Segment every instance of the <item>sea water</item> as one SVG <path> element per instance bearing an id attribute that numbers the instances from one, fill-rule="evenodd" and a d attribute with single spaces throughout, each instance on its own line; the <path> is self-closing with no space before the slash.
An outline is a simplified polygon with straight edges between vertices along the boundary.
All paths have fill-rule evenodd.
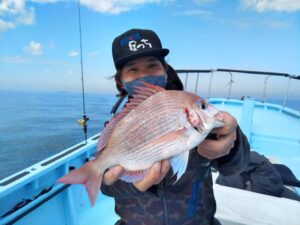
<path id="1" fill-rule="evenodd" d="M 83 117 L 82 93 L 58 92 L 0 91 L 0 175 L 0 180 L 59 152 L 84 140 L 84 135 L 82 127 L 77 124 L 77 120 Z M 111 118 L 110 112 L 112 107 L 117 100 L 114 94 L 92 94 L 90 93 L 85 95 L 86 110 L 86 114 L 89 118 L 87 136 L 90 137 L 100 132 L 103 128 L 104 122 Z M 288 100 L 286 105 L 296 110 L 300 111 L 300 100 Z M 269 102 L 283 104 L 282 99 L 271 99 Z"/>
<path id="2" fill-rule="evenodd" d="M 84 140 L 85 137 L 82 126 L 78 125 L 77 120 L 82 118 L 83 114 L 82 93 L 58 92 L 38 92 L 0 91 L 0 180 L 10 175 L 36 163 L 61 151 Z M 112 107 L 117 100 L 114 94 L 85 94 L 86 108 L 86 114 L 89 118 L 87 136 L 90 137 L 100 132 L 103 128 L 104 122 L 111 118 L 110 112 Z"/>

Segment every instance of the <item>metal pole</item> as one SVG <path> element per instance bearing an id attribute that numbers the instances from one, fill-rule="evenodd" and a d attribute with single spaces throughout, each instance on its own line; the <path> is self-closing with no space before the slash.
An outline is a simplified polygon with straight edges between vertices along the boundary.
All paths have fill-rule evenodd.
<path id="1" fill-rule="evenodd" d="M 199 72 L 198 71 L 196 80 L 195 93 L 194 91 L 195 95 L 197 93 L 197 89 L 199 76 Z"/>
<path id="2" fill-rule="evenodd" d="M 263 94 L 263 98 L 262 102 L 265 102 L 266 93 L 267 81 L 270 76 L 269 74 L 268 77 L 267 75 L 264 81 L 264 87 Z"/>
<path id="3" fill-rule="evenodd" d="M 286 91 L 284 100 L 283 104 L 284 108 L 286 106 L 286 102 L 288 95 L 290 87 L 291 79 L 291 77 L 289 77 L 287 90 Z"/>
<path id="4" fill-rule="evenodd" d="M 211 91 L 212 81 L 214 71 L 212 69 L 210 79 L 209 88 L 208 93 L 209 91 L 208 95 L 208 99 L 209 99 L 211 95 Z"/>
<path id="5" fill-rule="evenodd" d="M 230 99 L 231 95 L 231 88 L 233 81 L 232 77 L 233 77 L 231 72 L 229 72 L 230 76 L 229 86 L 228 99 Z"/>
<path id="6" fill-rule="evenodd" d="M 184 88 L 186 92 L 187 89 L 187 85 L 188 77 L 189 73 L 187 71 L 186 76 Z"/>

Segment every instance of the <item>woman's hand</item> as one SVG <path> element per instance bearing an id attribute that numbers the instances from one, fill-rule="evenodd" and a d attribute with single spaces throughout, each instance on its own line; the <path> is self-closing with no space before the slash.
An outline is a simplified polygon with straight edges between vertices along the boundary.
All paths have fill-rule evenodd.
<path id="1" fill-rule="evenodd" d="M 170 168 L 170 163 L 169 159 L 166 159 L 159 162 L 154 163 L 150 169 L 149 170 L 148 174 L 140 181 L 138 181 L 132 184 L 138 189 L 138 190 L 143 192 L 145 191 L 153 185 L 159 184 L 161 182 L 168 172 Z"/>
<path id="2" fill-rule="evenodd" d="M 170 163 L 169 159 L 166 159 L 159 162 L 154 163 L 150 169 L 149 170 L 148 174 L 140 181 L 134 182 L 133 184 L 138 190 L 143 192 L 145 191 L 153 185 L 160 183 L 163 178 L 165 177 L 168 172 L 170 168 Z M 104 175 L 103 182 L 107 185 L 111 185 L 117 181 L 122 174 L 124 170 L 124 168 L 120 166 L 115 166 L 108 170 Z"/>
<path id="3" fill-rule="evenodd" d="M 111 185 L 115 183 L 119 178 L 122 174 L 124 170 L 125 169 L 121 166 L 117 165 L 118 166 L 115 166 L 111 168 L 107 171 L 104 174 L 103 181 L 105 185 Z"/>
<path id="4" fill-rule="evenodd" d="M 224 126 L 222 127 L 213 129 L 211 133 L 218 135 L 216 140 L 209 139 L 205 139 L 198 147 L 197 150 L 199 154 L 209 159 L 214 159 L 227 155 L 233 147 L 236 139 L 236 134 L 237 122 L 235 118 L 233 116 L 226 112 L 222 112 L 223 114 L 223 118 Z"/>

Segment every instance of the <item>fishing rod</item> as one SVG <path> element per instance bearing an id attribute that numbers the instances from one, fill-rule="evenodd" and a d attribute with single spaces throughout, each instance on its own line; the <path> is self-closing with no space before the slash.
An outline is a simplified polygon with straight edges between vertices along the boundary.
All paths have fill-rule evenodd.
<path id="1" fill-rule="evenodd" d="M 81 79 L 82 97 L 83 111 L 83 115 L 82 119 L 77 120 L 78 124 L 83 127 L 84 134 L 85 138 L 85 143 L 87 143 L 87 122 L 89 119 L 86 114 L 85 99 L 84 79 L 83 65 L 82 46 L 82 42 L 81 23 L 81 17 L 80 4 L 80 0 L 77 1 L 78 9 L 78 20 L 79 32 L 80 50 L 80 56 L 81 74 Z"/>

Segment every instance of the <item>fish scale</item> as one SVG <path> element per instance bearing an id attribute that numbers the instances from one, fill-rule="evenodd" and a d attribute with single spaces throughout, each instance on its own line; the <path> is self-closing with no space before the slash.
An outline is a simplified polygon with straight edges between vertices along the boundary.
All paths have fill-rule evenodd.
<path id="1" fill-rule="evenodd" d="M 155 162 L 161 160 L 161 158 L 169 158 L 171 154 L 171 153 L 174 149 L 178 148 L 178 144 L 179 144 L 181 140 L 176 139 L 178 140 L 173 140 L 172 142 L 160 145 L 155 148 L 150 147 L 142 149 L 143 150 L 143 154 L 132 154 L 130 158 L 129 156 L 125 162 L 123 162 L 123 167 L 124 165 L 125 169 L 129 169 L 136 170 L 145 169 L 151 165 Z M 162 152 L 166 153 L 164 157 L 162 153 Z"/>
<path id="2" fill-rule="evenodd" d="M 172 113 L 172 108 L 171 111 L 169 105 L 171 104 L 165 104 L 167 105 L 163 105 L 164 110 L 160 110 L 162 109 L 158 105 L 156 110 L 154 112 L 152 109 L 151 114 L 149 112 L 147 116 L 143 115 L 145 119 L 142 120 L 142 123 L 135 123 L 139 125 L 137 127 L 135 130 L 135 126 L 130 128 L 129 126 L 125 126 L 125 132 L 122 134 L 129 132 L 137 133 L 141 134 L 145 133 L 145 123 L 147 128 L 149 129 L 149 133 L 153 133 L 152 134 L 160 132 L 160 136 L 165 127 L 169 127 L 172 129 L 179 127 L 179 124 L 177 127 L 176 124 L 167 122 L 168 121 L 162 121 L 165 123 L 161 123 L 161 122 L 157 120 L 158 116 L 164 114 L 162 113 L 167 112 Z M 178 112 L 174 112 L 175 115 L 178 115 Z M 140 135 L 139 137 L 141 140 L 143 136 Z M 120 139 L 120 143 L 121 142 L 125 141 Z M 148 138 L 152 138 L 154 137 L 150 137 L 148 134 Z M 177 111 L 182 111 L 177 108 Z M 148 124 L 150 125 L 147 127 L 147 123 Z M 173 101 L 173 106 L 174 104 L 174 99 Z M 131 114 L 127 115 L 129 116 L 130 115 L 131 117 Z M 165 115 L 164 117 L 161 118 L 165 118 Z M 137 120 L 139 120 L 138 117 Z M 151 107 L 146 107 L 149 108 Z"/>

